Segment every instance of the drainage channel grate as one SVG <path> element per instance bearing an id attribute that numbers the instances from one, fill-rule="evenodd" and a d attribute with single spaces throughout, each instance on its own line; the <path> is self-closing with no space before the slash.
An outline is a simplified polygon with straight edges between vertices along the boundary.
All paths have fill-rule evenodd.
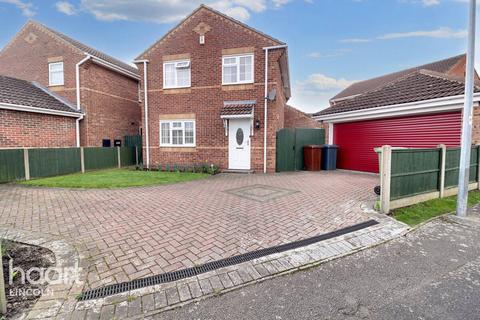
<path id="1" fill-rule="evenodd" d="M 368 221 L 328 233 L 305 239 L 281 245 L 250 252 L 216 261 L 208 262 L 202 265 L 171 272 L 161 274 L 133 280 L 128 282 L 124 282 L 119 284 L 114 284 L 86 291 L 82 293 L 78 300 L 82 301 L 101 298 L 121 293 L 127 292 L 131 290 L 143 288 L 154 285 L 166 283 L 187 278 L 218 269 L 234 265 L 273 254 L 302 247 L 356 231 L 379 224 L 374 220 L 368 220 Z"/>

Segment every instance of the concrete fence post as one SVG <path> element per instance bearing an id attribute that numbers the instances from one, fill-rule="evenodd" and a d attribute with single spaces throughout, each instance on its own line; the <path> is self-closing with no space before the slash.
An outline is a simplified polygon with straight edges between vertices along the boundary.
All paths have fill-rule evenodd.
<path id="1" fill-rule="evenodd" d="M 121 158 L 120 147 L 116 147 L 117 149 L 117 154 L 118 168 L 121 168 Z"/>
<path id="2" fill-rule="evenodd" d="M 135 149 L 135 154 L 136 164 L 138 167 L 139 162 L 139 158 L 138 147 L 136 144 Z"/>
<path id="3" fill-rule="evenodd" d="M 29 152 L 27 148 L 24 148 L 24 164 L 25 176 L 25 180 L 30 180 L 30 175 L 29 158 Z"/>
<path id="4" fill-rule="evenodd" d="M 445 182 L 446 162 L 446 147 L 443 143 L 437 146 L 440 150 L 440 172 L 439 189 L 439 193 L 440 199 L 444 197 L 445 186 Z"/>
<path id="5" fill-rule="evenodd" d="M 85 162 L 84 151 L 84 147 L 80 147 L 80 154 L 81 168 L 81 172 L 84 173 L 85 173 Z"/>
<path id="6" fill-rule="evenodd" d="M 1 314 L 5 315 L 7 311 L 7 303 L 6 296 L 4 279 L 3 274 L 3 265 L 2 246 L 2 242 L 0 238 L 0 316 Z M 0 317 L 0 318 L 4 319 L 1 317 Z"/>
<path id="7" fill-rule="evenodd" d="M 381 193 L 380 208 L 382 213 L 388 214 L 390 210 L 390 199 L 391 177 L 391 169 L 392 149 L 390 145 L 382 146 L 381 161 Z"/>
<path id="8" fill-rule="evenodd" d="M 477 147 L 477 180 L 478 186 L 477 184 L 477 189 L 480 190 L 480 144 L 475 146 Z"/>

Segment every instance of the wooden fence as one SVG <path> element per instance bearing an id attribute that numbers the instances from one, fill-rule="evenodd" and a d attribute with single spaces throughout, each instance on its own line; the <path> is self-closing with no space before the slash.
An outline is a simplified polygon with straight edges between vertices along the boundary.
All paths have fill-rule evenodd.
<path id="1" fill-rule="evenodd" d="M 21 180 L 29 180 L 33 178 L 38 178 L 61 175 L 92 170 L 136 165 L 138 162 L 138 147 L 115 147 L 111 148 L 93 147 L 82 147 L 80 148 L 35 148 L 13 149 L 0 149 L 0 183 Z"/>
<path id="2" fill-rule="evenodd" d="M 435 148 L 416 149 L 398 148 L 393 148 L 389 146 L 384 146 L 376 150 L 379 155 L 381 188 L 380 206 L 382 213 L 387 213 L 393 209 L 410 205 L 428 200 L 457 194 L 457 189 L 459 174 L 460 148 L 446 148 L 443 144 Z M 470 189 L 479 188 L 480 166 L 480 146 L 474 146 L 471 151 L 470 172 Z"/>
<path id="3" fill-rule="evenodd" d="M 276 172 L 304 170 L 303 149 L 304 145 L 321 145 L 325 144 L 325 129 L 298 128 L 294 129 L 288 128 L 277 130 L 276 137 Z"/>

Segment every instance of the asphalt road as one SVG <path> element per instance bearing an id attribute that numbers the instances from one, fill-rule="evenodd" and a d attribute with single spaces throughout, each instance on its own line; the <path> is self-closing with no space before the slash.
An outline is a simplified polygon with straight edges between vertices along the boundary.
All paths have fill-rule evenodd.
<path id="1" fill-rule="evenodd" d="M 459 220 L 454 217 L 436 220 L 399 239 L 377 247 L 303 271 L 269 280 L 234 291 L 218 297 L 214 297 L 167 312 L 157 315 L 154 319 L 283 319 L 480 319 L 480 215 L 476 214 L 467 220 Z"/>

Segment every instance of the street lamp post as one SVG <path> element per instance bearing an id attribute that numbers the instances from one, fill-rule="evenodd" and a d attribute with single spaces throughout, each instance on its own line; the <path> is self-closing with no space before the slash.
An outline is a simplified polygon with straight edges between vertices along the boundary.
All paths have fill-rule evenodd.
<path id="1" fill-rule="evenodd" d="M 475 31 L 476 9 L 476 0 L 470 0 L 469 12 L 468 40 L 465 91 L 462 126 L 461 147 L 458 193 L 456 215 L 463 217 L 467 215 L 468 186 L 469 182 L 469 174 L 472 132 L 473 95 L 474 79 L 474 65 L 475 43 Z"/>

